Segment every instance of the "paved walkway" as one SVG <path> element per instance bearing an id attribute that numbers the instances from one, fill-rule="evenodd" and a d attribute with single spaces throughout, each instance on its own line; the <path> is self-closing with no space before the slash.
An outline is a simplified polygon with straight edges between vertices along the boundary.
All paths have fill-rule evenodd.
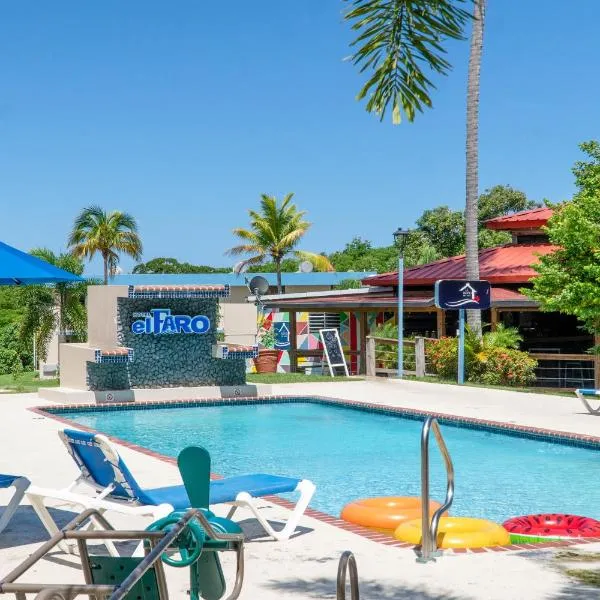
<path id="1" fill-rule="evenodd" d="M 338 558 L 345 549 L 353 550 L 357 558 L 363 600 L 409 599 L 414 600 L 480 600 L 537 599 L 562 600 L 599 598 L 599 590 L 576 585 L 563 575 L 550 550 L 445 556 L 435 564 L 417 565 L 411 551 L 385 546 L 310 518 L 304 519 L 302 534 L 286 543 L 259 540 L 255 523 L 240 510 L 237 517 L 252 540 L 247 545 L 247 574 L 242 599 L 255 600 L 335 598 L 335 580 Z M 411 382 L 350 382 L 276 386 L 275 394 L 317 395 L 380 403 L 600 436 L 600 418 L 588 417 L 576 399 Z M 38 485 L 65 485 L 76 476 L 76 470 L 55 433 L 61 424 L 30 412 L 27 407 L 43 404 L 35 395 L 0 395 L 0 471 L 26 474 Z M 23 507 L 9 529 L 0 535 L 0 577 L 26 557 L 46 536 L 30 507 Z M 180 482 L 175 467 L 138 452 L 122 447 L 123 455 L 143 484 L 155 486 Z M 73 557 L 57 553 L 45 561 L 28 578 L 32 581 L 82 581 L 80 570 L 73 567 Z M 173 598 L 184 598 L 186 587 L 184 570 L 168 569 Z M 278 521 L 286 509 L 265 504 L 264 512 L 270 520 Z M 600 551 L 600 544 L 582 547 L 587 551 Z M 128 527 L 148 524 L 139 520 L 127 523 Z M 122 518 L 113 516 L 114 525 L 125 525 Z M 0 504 L 5 504 L 4 496 L 0 496 Z"/>

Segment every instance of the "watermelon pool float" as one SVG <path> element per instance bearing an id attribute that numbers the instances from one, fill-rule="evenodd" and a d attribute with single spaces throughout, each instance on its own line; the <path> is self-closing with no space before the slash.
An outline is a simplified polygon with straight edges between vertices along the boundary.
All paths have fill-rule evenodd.
<path id="1" fill-rule="evenodd" d="M 543 542 L 573 538 L 593 538 L 600 537 L 600 521 L 587 517 L 565 514 L 537 514 L 511 518 L 503 523 L 503 527 L 508 531 L 511 537 L 511 543 L 528 543 Z"/>

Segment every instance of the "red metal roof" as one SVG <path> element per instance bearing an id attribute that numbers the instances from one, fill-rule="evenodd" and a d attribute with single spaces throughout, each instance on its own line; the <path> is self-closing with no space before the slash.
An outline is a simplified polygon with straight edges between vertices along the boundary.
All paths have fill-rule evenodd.
<path id="1" fill-rule="evenodd" d="M 507 230 L 538 229 L 545 225 L 553 213 L 552 209 L 545 207 L 533 209 L 519 212 L 491 219 L 485 222 L 485 226 L 489 229 L 496 230 Z"/>
<path id="2" fill-rule="evenodd" d="M 480 278 L 493 284 L 504 283 L 522 284 L 529 281 L 537 274 L 530 266 L 538 262 L 538 256 L 547 254 L 558 248 L 550 244 L 511 244 L 482 250 L 479 255 L 480 271 Z M 464 279 L 466 275 L 465 259 L 464 255 L 439 260 L 426 265 L 414 267 L 405 270 L 404 277 L 405 286 L 426 285 L 431 285 L 440 279 Z M 397 271 L 369 277 L 363 280 L 363 285 L 376 286 L 397 285 L 398 281 Z"/>

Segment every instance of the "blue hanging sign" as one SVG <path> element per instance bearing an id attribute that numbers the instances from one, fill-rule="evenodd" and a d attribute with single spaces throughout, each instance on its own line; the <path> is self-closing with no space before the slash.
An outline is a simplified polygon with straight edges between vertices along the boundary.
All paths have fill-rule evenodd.
<path id="1" fill-rule="evenodd" d="M 435 305 L 440 308 L 447 310 L 460 310 L 464 309 L 477 310 L 485 310 L 491 307 L 491 287 L 488 281 L 474 280 L 438 280 L 435 284 Z"/>
<path id="2" fill-rule="evenodd" d="M 134 313 L 133 316 L 139 318 L 131 324 L 131 330 L 135 335 L 146 334 L 160 335 L 164 334 L 203 334 L 209 332 L 211 325 L 209 318 L 203 315 L 197 315 L 192 317 L 188 315 L 172 315 L 170 309 L 153 309 L 146 313 Z"/>

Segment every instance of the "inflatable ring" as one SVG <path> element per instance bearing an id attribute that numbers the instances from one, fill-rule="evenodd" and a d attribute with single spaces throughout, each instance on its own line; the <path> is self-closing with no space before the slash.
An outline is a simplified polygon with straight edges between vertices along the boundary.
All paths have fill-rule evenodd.
<path id="1" fill-rule="evenodd" d="M 439 522 L 437 537 L 437 547 L 442 548 L 473 548 L 491 546 L 506 545 L 510 544 L 510 537 L 507 531 L 500 525 L 483 519 L 459 517 L 442 517 Z M 402 524 L 395 530 L 394 537 L 398 540 L 416 545 L 421 545 L 422 524 L 420 518 Z"/>
<path id="2" fill-rule="evenodd" d="M 340 516 L 344 521 L 380 531 L 391 533 L 403 522 L 421 517 L 421 499 L 417 497 L 374 497 L 354 501 L 346 505 L 343 509 Z M 431 514 L 441 506 L 438 502 L 430 501 L 430 508 Z"/>
<path id="3" fill-rule="evenodd" d="M 511 518 L 504 522 L 503 526 L 510 534 L 512 543 L 524 542 L 547 541 L 554 539 L 600 537 L 600 521 L 588 517 L 566 514 L 537 514 Z"/>

